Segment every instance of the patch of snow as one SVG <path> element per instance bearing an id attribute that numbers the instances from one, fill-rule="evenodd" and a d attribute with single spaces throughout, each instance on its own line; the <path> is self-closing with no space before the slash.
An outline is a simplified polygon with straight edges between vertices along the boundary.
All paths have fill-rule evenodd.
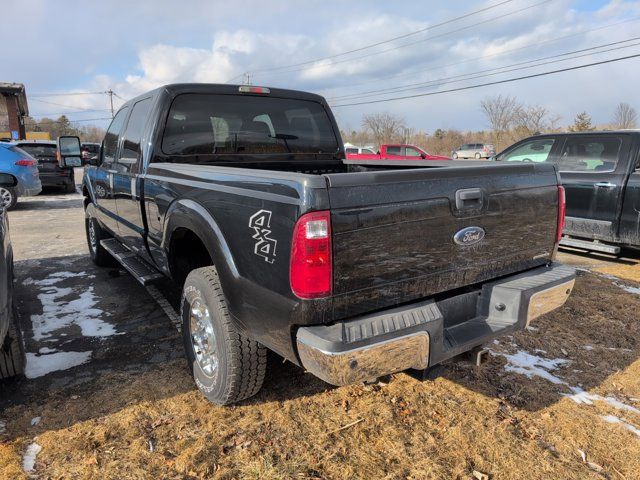
<path id="1" fill-rule="evenodd" d="M 617 409 L 631 412 L 633 413 L 640 414 L 640 409 L 622 402 L 611 396 L 604 397 L 600 395 L 587 392 L 578 387 L 570 387 L 573 393 L 567 396 L 578 404 L 594 405 L 592 404 L 596 401 L 602 401 Z"/>
<path id="2" fill-rule="evenodd" d="M 595 347 L 591 345 L 587 345 L 583 346 L 583 349 L 589 351 L 591 351 L 595 349 Z"/>
<path id="3" fill-rule="evenodd" d="M 37 342 L 50 338 L 53 332 L 75 325 L 79 327 L 83 336 L 90 337 L 107 337 L 119 334 L 114 326 L 99 318 L 105 314 L 101 309 L 96 308 L 97 300 L 94 294 L 93 286 L 86 287 L 80 294 L 75 288 L 56 286 L 60 281 L 73 277 L 87 277 L 86 272 L 73 273 L 64 271 L 52 274 L 42 280 L 36 281 L 30 280 L 33 284 L 42 287 L 41 292 L 37 296 L 42 305 L 42 314 L 32 315 L 33 337 Z M 67 300 L 72 294 L 79 295 L 77 299 Z"/>
<path id="4" fill-rule="evenodd" d="M 629 423 L 613 415 L 607 415 L 602 417 L 607 423 L 620 424 L 624 426 L 628 430 L 633 433 L 640 438 L 640 429 Z"/>
<path id="5" fill-rule="evenodd" d="M 526 329 L 527 331 L 534 332 L 534 333 L 539 331 L 539 328 L 531 326 L 527 326 Z"/>
<path id="6" fill-rule="evenodd" d="M 43 376 L 55 371 L 66 370 L 85 363 L 89 361 L 92 353 L 91 351 L 83 352 L 62 352 L 52 353 L 54 354 L 40 355 L 31 353 L 27 353 L 27 363 L 25 373 L 26 377 L 31 379 Z"/>
<path id="7" fill-rule="evenodd" d="M 29 473 L 34 471 L 35 467 L 35 463 L 37 455 L 41 452 L 42 448 L 41 446 L 34 442 L 27 447 L 24 455 L 22 465 L 25 472 Z"/>
<path id="8" fill-rule="evenodd" d="M 4 421 L 0 421 L 0 434 L 4 434 L 6 431 L 6 423 Z"/>
<path id="9" fill-rule="evenodd" d="M 40 416 L 36 416 L 38 417 L 34 417 L 31 421 L 31 426 L 35 426 L 39 424 L 41 420 L 42 417 Z"/>
<path id="10" fill-rule="evenodd" d="M 555 384 L 567 384 L 561 379 L 550 372 L 570 362 L 569 360 L 561 359 L 547 359 L 534 355 L 522 350 L 520 350 L 513 355 L 507 354 L 499 354 L 505 357 L 508 362 L 504 369 L 511 372 L 523 374 L 529 378 L 536 376 L 543 378 Z"/>
<path id="11" fill-rule="evenodd" d="M 42 347 L 39 349 L 39 353 L 42 354 L 48 354 L 58 352 L 56 351 L 58 350 L 47 347 Z"/>

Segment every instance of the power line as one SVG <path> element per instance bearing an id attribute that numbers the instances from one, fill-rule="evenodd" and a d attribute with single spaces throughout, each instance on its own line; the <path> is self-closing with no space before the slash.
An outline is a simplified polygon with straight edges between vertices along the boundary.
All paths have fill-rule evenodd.
<path id="1" fill-rule="evenodd" d="M 498 53 L 480 56 L 446 64 L 442 64 L 408 72 L 403 71 L 389 75 L 380 76 L 374 79 L 349 84 L 349 87 L 353 87 L 371 83 L 377 83 L 390 78 L 401 77 L 405 78 L 417 75 L 426 71 L 433 71 L 485 59 L 499 57 L 511 53 L 537 47 L 562 40 L 579 36 L 620 25 L 626 23 L 638 21 L 640 16 L 636 16 L 631 18 L 616 22 L 585 30 L 575 33 L 554 38 L 540 42 L 502 51 Z M 429 62 L 423 63 L 428 64 Z"/>
<path id="2" fill-rule="evenodd" d="M 332 108 L 370 104 L 381 103 L 406 99 L 414 98 L 437 95 L 473 89 L 483 87 L 507 83 L 544 76 L 570 71 L 631 59 L 640 57 L 640 54 L 628 55 L 630 56 L 621 57 L 570 67 L 513 78 L 461 87 L 435 92 L 431 92 L 397 97 L 345 104 L 333 105 Z"/>
<path id="3" fill-rule="evenodd" d="M 101 95 L 107 93 L 103 91 L 98 91 L 100 92 L 80 92 L 58 93 L 41 93 L 29 94 L 29 97 L 46 97 L 65 96 L 88 95 Z"/>
<path id="4" fill-rule="evenodd" d="M 29 116 L 33 118 L 37 117 L 41 118 L 51 116 L 56 116 L 73 114 L 78 113 L 88 113 L 105 112 L 109 112 L 109 109 L 94 109 L 88 110 L 79 110 L 62 112 L 48 113 L 43 115 L 37 114 L 30 114 Z"/>
<path id="5" fill-rule="evenodd" d="M 332 61 L 322 67 L 330 66 L 362 59 L 383 54 L 392 51 L 422 43 L 428 40 L 439 38 L 477 27 L 530 9 L 540 6 L 554 0 L 544 0 L 534 4 L 494 17 L 469 25 L 453 30 L 441 33 L 437 35 L 429 36 L 413 42 L 407 43 L 383 50 L 341 60 Z M 292 68 L 292 69 L 270 74 L 277 75 L 298 72 L 306 68 Z M 290 66 L 278 67 L 281 69 L 289 68 Z M 253 70 L 253 72 L 259 72 L 262 70 Z"/>
<path id="6" fill-rule="evenodd" d="M 51 105 L 67 108 L 74 108 L 79 110 L 80 111 L 91 111 L 90 109 L 86 109 L 72 105 L 64 104 L 38 99 L 33 99 L 33 101 L 46 104 Z"/>
<path id="7" fill-rule="evenodd" d="M 515 0 L 505 0 L 500 2 L 478 10 L 471 12 L 465 14 L 412 32 L 374 43 L 343 52 L 289 65 L 262 69 L 252 70 L 252 73 L 272 71 L 311 64 L 321 61 L 340 57 L 368 49 L 422 33 L 426 31 L 446 25 L 469 17 L 498 7 L 507 3 L 510 3 Z"/>
<path id="8" fill-rule="evenodd" d="M 422 82 L 383 89 L 360 92 L 333 97 L 329 99 L 330 101 L 363 98 L 398 92 L 416 90 L 426 87 L 439 86 L 451 83 L 507 73 L 570 60 L 627 48 L 640 45 L 640 43 L 635 43 L 595 52 L 590 51 L 596 50 L 615 45 L 626 43 L 640 39 L 640 36 L 628 39 L 563 53 L 520 62 L 514 64 L 448 77 Z M 545 62 L 543 61 L 560 57 L 569 57 L 553 61 Z M 591 52 L 581 55 L 574 55 L 582 52 Z M 533 65 L 525 65 L 531 63 L 544 62 Z"/>

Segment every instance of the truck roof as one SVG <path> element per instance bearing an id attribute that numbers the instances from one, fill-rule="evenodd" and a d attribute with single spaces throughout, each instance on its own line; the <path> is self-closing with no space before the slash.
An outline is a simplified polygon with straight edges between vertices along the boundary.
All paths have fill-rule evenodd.
<path id="1" fill-rule="evenodd" d="M 161 92 L 165 92 L 172 96 L 187 93 L 214 94 L 226 94 L 228 95 L 235 94 L 280 97 L 312 101 L 326 103 L 324 97 L 311 93 L 302 91 L 267 87 L 270 93 L 266 94 L 248 93 L 240 93 L 239 88 L 248 85 L 228 84 L 200 83 L 177 83 L 175 84 L 167 84 L 140 95 L 126 102 L 123 106 L 137 102 L 139 99 L 147 97 L 151 94 L 155 96 Z"/>

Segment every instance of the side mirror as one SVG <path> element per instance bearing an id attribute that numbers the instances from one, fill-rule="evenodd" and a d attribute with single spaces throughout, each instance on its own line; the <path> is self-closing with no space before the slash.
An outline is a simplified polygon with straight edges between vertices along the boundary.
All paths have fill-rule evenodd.
<path id="1" fill-rule="evenodd" d="M 7 188 L 15 187 L 17 184 L 17 178 L 12 175 L 5 173 L 0 173 L 0 187 Z"/>
<path id="2" fill-rule="evenodd" d="M 82 157 L 80 141 L 79 137 L 75 136 L 59 136 L 57 142 L 57 147 L 58 163 L 61 168 L 69 168 L 82 166 Z"/>

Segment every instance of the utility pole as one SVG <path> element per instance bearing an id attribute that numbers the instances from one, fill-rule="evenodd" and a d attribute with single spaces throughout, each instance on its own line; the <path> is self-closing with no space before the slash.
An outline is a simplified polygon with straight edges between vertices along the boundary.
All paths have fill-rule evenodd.
<path id="1" fill-rule="evenodd" d="M 110 89 L 106 92 L 109 96 L 110 100 L 110 107 L 112 119 L 114 117 L 114 113 L 113 98 L 114 92 Z"/>
<path id="2" fill-rule="evenodd" d="M 246 72 L 244 73 L 244 77 L 243 84 L 246 85 L 252 85 L 251 78 L 251 74 L 250 72 Z"/>

